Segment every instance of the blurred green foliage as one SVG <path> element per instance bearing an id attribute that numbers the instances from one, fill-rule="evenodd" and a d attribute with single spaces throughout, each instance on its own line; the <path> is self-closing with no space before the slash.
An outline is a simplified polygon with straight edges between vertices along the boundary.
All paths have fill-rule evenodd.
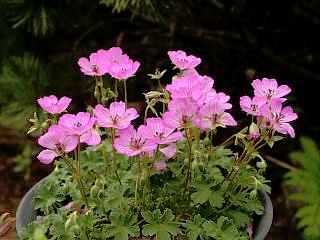
<path id="1" fill-rule="evenodd" d="M 292 170 L 285 175 L 286 180 L 285 181 L 286 184 L 298 188 L 298 192 L 289 194 L 289 200 L 302 202 L 303 204 L 298 210 L 295 215 L 298 220 L 297 228 L 303 229 L 306 239 L 320 239 L 320 151 L 317 147 L 316 143 L 311 139 L 306 137 L 301 137 L 302 150 L 291 153 L 291 157 L 301 165 L 301 168 L 296 170 Z"/>
<path id="2" fill-rule="evenodd" d="M 26 128 L 27 121 L 26 120 L 28 116 L 36 110 L 35 99 L 42 93 L 43 93 L 46 87 L 49 83 L 45 65 L 40 62 L 38 58 L 30 54 L 25 54 L 22 56 L 17 56 L 8 57 L 3 63 L 0 74 L 0 86 L 2 93 L 0 96 L 0 120 L 1 124 L 18 130 L 24 132 Z"/>

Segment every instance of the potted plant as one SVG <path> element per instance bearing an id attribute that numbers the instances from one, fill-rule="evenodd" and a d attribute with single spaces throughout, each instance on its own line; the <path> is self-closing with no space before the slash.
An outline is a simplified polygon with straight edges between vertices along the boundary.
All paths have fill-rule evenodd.
<path id="1" fill-rule="evenodd" d="M 220 144 L 213 144 L 217 131 L 223 128 L 236 126 L 237 123 L 228 111 L 232 108 L 227 94 L 216 91 L 213 87 L 214 79 L 201 75 L 194 69 L 202 60 L 182 51 L 169 51 L 168 54 L 177 71 L 170 84 L 163 88 L 160 80 L 166 71 L 149 75 L 158 82 L 158 89 L 145 94 L 147 106 L 143 115 L 143 124 L 136 128 L 132 125 L 134 120 L 139 118 L 137 110 L 127 105 L 127 79 L 133 76 L 139 67 L 139 62 L 131 60 L 120 48 L 115 47 L 108 50 L 101 50 L 91 54 L 89 59 L 80 58 L 78 62 L 80 69 L 84 74 L 92 76 L 95 83 L 94 97 L 97 101 L 97 105 L 77 114 L 64 113 L 71 101 L 67 96 L 60 99 L 52 95 L 38 99 L 39 104 L 47 114 L 49 118 L 40 121 L 35 114 L 30 132 L 41 129 L 43 133 L 37 142 L 44 148 L 37 157 L 44 165 L 54 162 L 55 168 L 52 173 L 26 195 L 25 199 L 18 209 L 17 220 L 17 228 L 21 239 L 29 239 L 40 233 L 48 239 L 155 239 L 159 240 L 180 239 L 253 239 L 253 228 L 255 232 L 255 239 L 263 239 L 270 226 L 272 218 L 272 207 L 266 193 L 270 193 L 270 186 L 263 175 L 267 164 L 259 154 L 259 150 L 266 145 L 272 147 L 274 143 L 282 138 L 278 133 L 294 136 L 294 131 L 289 122 L 297 118 L 291 107 L 282 107 L 286 99 L 282 98 L 292 90 L 286 85 L 278 86 L 276 79 L 253 80 L 254 98 L 246 96 L 240 98 L 240 106 L 251 118 L 251 124 L 233 135 Z M 114 90 L 104 88 L 105 76 L 111 76 L 114 83 Z M 118 86 L 122 84 L 124 101 L 119 101 Z M 261 215 L 265 215 L 259 226 L 254 222 Z M 231 141 L 237 146 L 230 148 L 224 147 Z M 38 216 L 31 222 L 32 214 Z"/>

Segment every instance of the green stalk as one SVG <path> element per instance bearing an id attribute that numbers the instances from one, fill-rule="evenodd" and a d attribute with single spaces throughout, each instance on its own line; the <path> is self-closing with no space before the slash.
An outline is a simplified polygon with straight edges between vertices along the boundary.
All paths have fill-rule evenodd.
<path id="1" fill-rule="evenodd" d="M 116 175 L 120 185 L 122 185 L 122 183 L 119 175 L 118 174 L 117 167 L 116 158 L 116 154 L 113 144 L 114 146 L 115 133 L 115 129 L 111 129 L 111 133 L 112 147 L 113 155 L 112 162 L 112 166 L 114 171 Z"/>
<path id="2" fill-rule="evenodd" d="M 192 136 L 189 136 L 190 130 L 191 129 L 186 129 L 186 134 L 189 150 L 188 164 L 187 168 L 187 172 L 185 184 L 185 188 L 184 192 L 186 193 L 187 191 L 189 194 L 189 198 L 190 196 L 190 186 L 189 186 L 191 181 L 192 181 L 191 177 L 192 177 L 191 171 L 192 159 Z"/>
<path id="3" fill-rule="evenodd" d="M 67 158 L 68 157 L 64 155 L 63 158 L 64 161 L 69 168 L 69 169 L 76 179 L 78 187 L 79 188 L 82 199 L 85 203 L 88 208 L 89 206 L 89 205 L 87 197 L 85 193 L 85 188 L 81 178 L 81 176 L 80 174 L 75 167 L 71 164 Z"/>
<path id="4" fill-rule="evenodd" d="M 126 79 L 124 79 L 123 81 L 124 91 L 125 103 L 126 109 L 127 107 L 127 90 Z"/>
<path id="5" fill-rule="evenodd" d="M 115 79 L 114 90 L 114 101 L 117 101 L 118 93 L 118 81 L 119 80 Z"/>

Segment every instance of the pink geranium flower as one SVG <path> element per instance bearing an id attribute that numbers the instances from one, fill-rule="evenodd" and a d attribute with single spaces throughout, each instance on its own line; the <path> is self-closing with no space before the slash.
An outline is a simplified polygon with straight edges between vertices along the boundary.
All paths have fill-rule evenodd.
<path id="1" fill-rule="evenodd" d="M 197 110 L 198 106 L 197 102 L 193 100 L 183 99 L 175 99 L 171 101 L 170 101 L 168 105 L 168 111 L 163 114 L 163 120 L 165 125 L 172 128 L 179 128 L 184 127 L 189 124 L 192 123 L 192 120 Z"/>
<path id="2" fill-rule="evenodd" d="M 102 55 L 104 55 L 104 60 L 105 62 L 108 66 L 115 63 L 118 63 L 129 60 L 129 59 L 128 55 L 124 54 L 123 53 L 122 49 L 119 47 L 113 47 L 108 50 L 100 50 Z M 99 54 L 99 51 L 98 52 Z"/>
<path id="3" fill-rule="evenodd" d="M 101 140 L 99 133 L 94 129 L 93 128 L 96 119 L 95 117 L 91 117 L 89 113 L 85 112 L 79 112 L 79 113 L 75 115 L 71 114 L 66 114 L 60 117 L 58 124 L 66 127 L 68 130 L 70 134 L 80 137 L 80 142 L 84 142 L 88 144 L 89 145 L 97 145 Z"/>
<path id="4" fill-rule="evenodd" d="M 222 92 L 217 93 L 215 89 L 211 89 L 207 94 L 206 96 L 205 103 L 216 101 L 216 102 L 220 102 L 223 106 L 224 109 L 230 109 L 232 108 L 232 104 L 228 103 L 229 99 L 230 101 L 230 96 Z"/>
<path id="5" fill-rule="evenodd" d="M 157 144 L 166 144 L 174 142 L 182 138 L 182 133 L 180 132 L 174 132 L 175 128 L 171 128 L 165 125 L 162 119 L 160 118 L 148 118 L 147 121 L 147 125 L 145 126 L 141 126 L 141 130 L 143 135 L 148 139 L 149 139 Z"/>
<path id="6" fill-rule="evenodd" d="M 104 75 L 107 71 L 107 69 L 105 59 L 105 55 L 104 50 L 101 50 L 96 53 L 94 53 L 90 54 L 89 59 L 83 57 L 78 60 L 78 64 L 80 67 L 80 69 L 84 74 L 92 76 L 100 76 Z"/>
<path id="7" fill-rule="evenodd" d="M 132 125 L 130 125 L 125 129 L 119 129 L 119 137 L 115 139 L 114 143 L 114 147 L 118 152 L 126 155 L 130 157 L 138 155 L 144 152 L 147 153 L 153 152 L 157 147 L 157 144 L 150 140 L 146 138 L 144 134 L 142 134 L 142 132 L 141 125 L 136 131 Z"/>
<path id="8" fill-rule="evenodd" d="M 108 68 L 108 73 L 113 77 L 119 80 L 124 80 L 129 78 L 133 76 L 136 72 L 140 65 L 140 64 L 138 61 L 134 61 L 130 59 L 121 59 L 121 61 L 119 62 L 115 62 L 109 65 Z"/>
<path id="9" fill-rule="evenodd" d="M 155 170 L 159 172 L 162 171 L 166 170 L 167 164 L 165 160 L 160 160 L 156 162 L 154 166 Z"/>
<path id="10" fill-rule="evenodd" d="M 211 78 L 207 76 L 193 76 L 189 77 L 182 77 L 175 80 L 172 83 L 167 85 L 166 88 L 171 94 L 172 99 L 182 98 L 186 98 L 195 100 L 199 105 L 203 104 L 206 98 L 206 96 L 211 90 L 213 86 L 214 80 Z"/>
<path id="11" fill-rule="evenodd" d="M 181 69 L 188 69 L 196 67 L 197 65 L 201 63 L 201 59 L 192 55 L 187 56 L 185 52 L 180 50 L 176 51 L 168 51 L 168 56 L 169 54 L 170 59 L 174 65 Z"/>
<path id="12" fill-rule="evenodd" d="M 53 114 L 57 114 L 62 112 L 66 110 L 69 105 L 71 101 L 71 99 L 67 97 L 62 97 L 59 101 L 56 96 L 52 95 L 49 96 L 46 96 L 38 99 L 37 101 L 38 103 L 42 108 L 44 110 L 49 113 Z"/>
<path id="13" fill-rule="evenodd" d="M 38 141 L 39 145 L 43 146 L 44 147 L 48 149 L 41 151 L 37 158 L 43 163 L 45 164 L 49 164 L 53 161 L 55 157 L 59 156 L 65 153 L 71 152 L 73 150 L 77 147 L 77 137 L 68 133 L 68 129 L 62 126 L 56 125 L 54 125 L 50 128 L 49 128 L 48 132 L 39 138 Z"/>
<path id="14" fill-rule="evenodd" d="M 166 158 L 167 157 L 169 159 L 174 157 L 175 153 L 176 155 L 177 148 L 176 144 L 169 144 L 168 146 L 161 148 L 159 148 L 160 152 L 162 152 Z"/>
<path id="15" fill-rule="evenodd" d="M 233 117 L 228 113 L 224 112 L 225 110 L 224 105 L 219 102 L 211 102 L 203 105 L 193 120 L 193 123 L 203 131 L 205 131 L 209 129 L 213 129 L 217 127 L 233 126 L 237 125 L 237 124 Z"/>
<path id="16" fill-rule="evenodd" d="M 260 112 L 260 108 L 267 103 L 266 102 L 264 99 L 263 99 L 259 97 L 253 97 L 253 99 L 247 96 L 242 96 L 240 99 L 240 105 L 243 111 L 244 111 L 252 115 L 257 116 L 261 115 Z"/>
<path id="17" fill-rule="evenodd" d="M 274 100 L 273 102 L 272 100 L 270 106 L 266 105 L 262 106 L 260 111 L 262 115 L 266 118 L 266 127 L 267 127 L 271 128 L 283 134 L 288 134 L 293 138 L 295 137 L 295 133 L 293 127 L 288 123 L 294 120 L 298 117 L 296 113 L 294 113 L 292 108 L 288 106 L 289 107 L 286 107 L 282 108 L 282 100 Z"/>
<path id="18" fill-rule="evenodd" d="M 286 85 L 282 85 L 278 86 L 278 82 L 274 79 L 263 78 L 262 80 L 257 79 L 253 81 L 252 85 L 254 89 L 254 92 L 255 96 L 260 97 L 268 101 L 269 101 L 273 99 L 280 98 L 286 95 L 291 92 L 291 89 Z"/>
<path id="19" fill-rule="evenodd" d="M 104 107 L 101 105 L 97 105 L 93 111 L 95 115 L 97 118 L 97 124 L 102 127 L 110 127 L 119 129 L 123 129 L 128 127 L 131 123 L 131 121 L 135 119 L 139 116 L 137 113 L 136 109 L 132 108 L 130 108 L 126 109 L 125 104 L 126 103 L 120 102 L 113 102 L 112 104 L 111 102 L 109 109 Z"/>

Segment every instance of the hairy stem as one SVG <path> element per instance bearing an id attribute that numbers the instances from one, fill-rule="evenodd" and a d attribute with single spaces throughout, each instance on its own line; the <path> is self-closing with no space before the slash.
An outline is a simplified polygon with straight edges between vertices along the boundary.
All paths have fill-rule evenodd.
<path id="1" fill-rule="evenodd" d="M 111 129 L 111 133 L 112 147 L 113 155 L 112 162 L 112 166 L 117 178 L 120 185 L 122 185 L 122 183 L 119 175 L 118 174 L 117 167 L 116 158 L 116 154 L 113 144 L 114 146 L 115 133 L 115 129 Z"/>
<path id="2" fill-rule="evenodd" d="M 125 105 L 127 109 L 127 88 L 126 81 L 128 80 L 125 79 L 123 81 L 124 91 Z"/>

